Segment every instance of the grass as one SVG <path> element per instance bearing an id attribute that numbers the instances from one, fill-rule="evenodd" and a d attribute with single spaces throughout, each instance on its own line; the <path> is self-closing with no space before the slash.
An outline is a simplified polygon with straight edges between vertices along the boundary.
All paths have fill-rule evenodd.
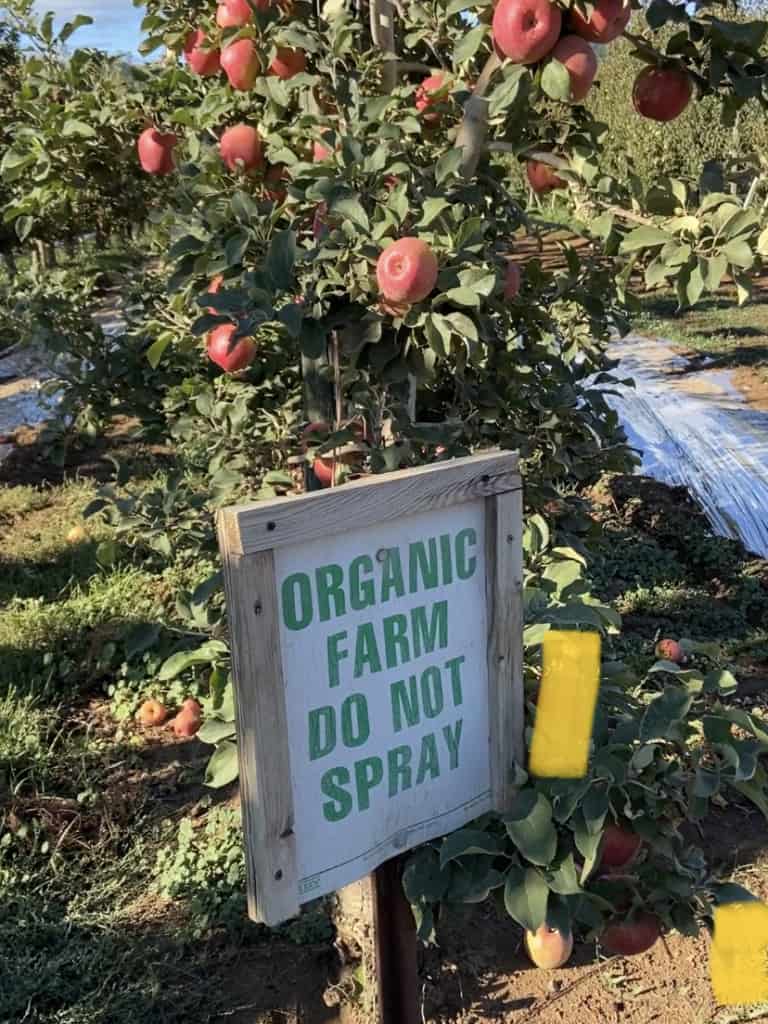
<path id="1" fill-rule="evenodd" d="M 705 299 L 692 309 L 677 312 L 677 298 L 667 291 L 647 295 L 642 299 L 643 311 L 634 326 L 641 333 L 663 338 L 714 359 L 724 368 L 754 368 L 763 379 L 768 379 L 768 292 L 758 289 L 753 300 L 741 307 L 736 306 L 731 296 L 715 296 Z"/>

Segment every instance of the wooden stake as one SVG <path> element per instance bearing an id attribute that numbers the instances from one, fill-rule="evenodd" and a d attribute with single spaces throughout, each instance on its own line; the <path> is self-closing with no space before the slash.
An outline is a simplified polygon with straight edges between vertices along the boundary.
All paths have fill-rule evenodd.
<path id="1" fill-rule="evenodd" d="M 410 906 L 404 894 L 401 881 L 403 864 L 402 858 L 395 858 L 386 862 L 373 873 L 374 906 L 373 910 L 374 936 L 378 996 L 379 1024 L 423 1024 L 420 1010 L 416 927 Z"/>

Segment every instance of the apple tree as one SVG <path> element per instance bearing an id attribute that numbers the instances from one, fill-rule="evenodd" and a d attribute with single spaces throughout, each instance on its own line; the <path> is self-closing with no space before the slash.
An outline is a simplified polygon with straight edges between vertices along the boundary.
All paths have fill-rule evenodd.
<path id="1" fill-rule="evenodd" d="M 630 465 L 625 439 L 601 389 L 612 381 L 606 349 L 613 332 L 626 330 L 638 270 L 648 286 L 672 285 L 685 305 L 731 278 L 742 301 L 768 244 L 759 213 L 730 190 L 725 171 L 710 168 L 700 181 L 615 179 L 600 170 L 605 129 L 582 104 L 601 76 L 594 44 L 609 46 L 627 30 L 631 10 L 618 0 L 570 4 L 539 0 L 434 0 L 404 4 L 387 0 L 146 0 L 144 53 L 166 52 L 134 94 L 71 98 L 93 108 L 82 122 L 118 132 L 123 160 L 168 191 L 165 212 L 154 217 L 156 245 L 163 246 L 170 320 L 154 310 L 147 359 L 159 370 L 183 360 L 197 362 L 181 385 L 159 395 L 172 436 L 207 462 L 212 503 L 296 486 L 295 466 L 306 462 L 308 486 L 333 485 L 351 474 L 377 473 L 495 445 L 520 450 L 526 479 L 526 668 L 532 705 L 539 677 L 538 648 L 547 629 L 564 625 L 616 633 L 619 617 L 592 597 L 586 568 L 590 523 L 567 494 L 605 470 Z M 706 815 L 710 799 L 729 785 L 767 812 L 766 777 L 756 752 L 764 738 L 753 720 L 726 706 L 732 678 L 711 650 L 693 650 L 691 670 L 663 659 L 639 682 L 618 662 L 606 662 L 593 759 L 586 779 L 545 784 L 520 772 L 518 801 L 508 821 L 486 820 L 413 854 L 403 880 L 427 937 L 438 905 L 496 896 L 524 927 L 607 929 L 616 951 L 636 951 L 666 926 L 693 932 L 719 892 L 700 851 L 685 849 L 679 824 Z M 638 116 L 664 125 L 705 94 L 718 97 L 726 121 L 746 103 L 766 104 L 765 22 L 728 21 L 698 5 L 652 0 L 641 32 L 629 32 L 638 68 L 631 99 Z M 561 242 L 560 266 L 548 269 L 534 252 L 544 229 L 536 195 L 576 189 L 595 206 L 587 248 Z M 636 873 L 611 878 L 599 873 L 610 828 L 632 832 L 627 845 L 645 852 Z M 210 776 L 215 784 L 232 778 L 231 722 L 213 705 L 222 754 Z M 63 167 L 68 152 L 67 111 L 53 108 L 62 130 L 47 133 L 44 163 Z M 39 167 L 34 141 L 19 127 L 11 151 L 21 168 Z M 226 649 L 218 638 L 206 645 L 220 690 Z M 641 910 L 653 919 L 627 939 L 620 920 Z M 167 676 L 206 659 L 200 652 L 173 657 Z M 32 216 L 21 197 L 9 219 Z M 98 145 L 99 133 L 77 142 L 86 151 Z M 708 720 L 704 746 L 691 743 Z M 204 606 L 184 597 L 206 623 Z M 264 442 L 254 458 L 254 433 Z"/>

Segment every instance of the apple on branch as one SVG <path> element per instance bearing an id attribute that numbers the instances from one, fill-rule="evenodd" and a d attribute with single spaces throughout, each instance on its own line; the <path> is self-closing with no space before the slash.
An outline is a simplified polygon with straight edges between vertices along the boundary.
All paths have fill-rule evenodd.
<path id="1" fill-rule="evenodd" d="M 555 171 L 549 164 L 535 160 L 528 160 L 526 164 L 526 176 L 533 191 L 537 194 L 541 195 L 558 188 L 565 187 L 566 182 L 557 175 Z"/>
<path id="2" fill-rule="evenodd" d="M 622 34 L 630 20 L 632 12 L 631 6 L 619 0 L 597 0 L 591 15 L 587 17 L 576 8 L 572 6 L 569 16 L 569 27 L 574 33 L 591 42 L 602 44 L 610 43 Z"/>
<path id="3" fill-rule="evenodd" d="M 166 175 L 171 173 L 175 168 L 173 151 L 178 142 L 177 136 L 172 133 L 162 133 L 157 128 L 149 127 L 139 137 L 137 144 L 139 159 L 142 169 L 149 174 L 158 175 Z"/>
<path id="4" fill-rule="evenodd" d="M 519 64 L 530 64 L 538 62 L 550 52 L 558 41 L 562 25 L 561 8 L 548 0 L 499 0 L 495 8 L 492 23 L 492 34 L 495 46 L 499 54 Z"/>
<path id="5" fill-rule="evenodd" d="M 278 47 L 276 55 L 269 67 L 270 72 L 282 80 L 287 80 L 306 69 L 306 56 L 303 50 L 283 47 Z"/>
<path id="6" fill-rule="evenodd" d="M 200 28 L 188 34 L 184 48 L 184 56 L 189 66 L 194 73 L 204 77 L 217 75 L 221 69 L 220 52 L 218 48 L 209 47 L 206 35 Z"/>
<path id="7" fill-rule="evenodd" d="M 219 27 L 223 28 L 238 27 L 242 27 L 253 21 L 253 10 L 248 0 L 223 0 L 218 6 L 216 22 Z"/>
<path id="8" fill-rule="evenodd" d="M 668 122 L 678 117 L 688 105 L 692 96 L 692 80 L 684 71 L 671 67 L 658 67 L 648 66 L 640 72 L 634 83 L 632 100 L 636 111 L 644 117 L 662 122 Z"/>
<path id="9" fill-rule="evenodd" d="M 234 339 L 237 329 L 234 324 L 222 324 L 211 331 L 208 337 L 206 346 L 209 359 L 226 372 L 233 373 L 246 368 L 254 361 L 256 354 L 256 342 L 251 336 Z"/>
<path id="10" fill-rule="evenodd" d="M 597 58 L 591 46 L 578 35 L 566 35 L 561 38 L 551 52 L 551 57 L 563 64 L 569 74 L 570 82 L 571 99 L 575 102 L 579 102 L 584 99 L 590 88 L 597 72 L 598 66 Z"/>
<path id="11" fill-rule="evenodd" d="M 241 123 L 226 130 L 221 137 L 219 147 L 221 158 L 230 171 L 250 171 L 259 166 L 263 163 L 263 152 L 261 139 L 257 130 L 252 126 Z"/>
<path id="12" fill-rule="evenodd" d="M 423 300 L 432 292 L 437 281 L 438 273 L 438 261 L 430 246 L 424 241 L 415 237 L 406 237 L 391 244 L 380 255 L 377 264 L 377 279 L 381 294 L 387 301 L 399 304 L 412 304 Z"/>
<path id="13" fill-rule="evenodd" d="M 225 72 L 232 88 L 239 91 L 247 91 L 252 88 L 261 69 L 261 62 L 254 43 L 251 39 L 241 39 L 224 48 L 221 54 L 221 67 Z"/>

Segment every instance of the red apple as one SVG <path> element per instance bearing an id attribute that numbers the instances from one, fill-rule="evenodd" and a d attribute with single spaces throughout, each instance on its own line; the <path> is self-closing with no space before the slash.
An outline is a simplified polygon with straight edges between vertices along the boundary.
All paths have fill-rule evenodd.
<path id="1" fill-rule="evenodd" d="M 140 163 L 143 170 L 149 174 L 158 175 L 167 175 L 174 170 L 173 148 L 178 144 L 178 137 L 172 133 L 162 133 L 155 128 L 149 127 L 139 137 L 137 146 Z"/>
<path id="2" fill-rule="evenodd" d="M 252 337 L 240 337 L 233 345 L 233 337 L 237 329 L 234 324 L 224 324 L 213 329 L 208 336 L 207 343 L 207 353 L 209 358 L 226 372 L 231 373 L 244 369 L 252 363 L 256 354 L 256 343 Z"/>
<path id="3" fill-rule="evenodd" d="M 569 26 L 574 33 L 589 41 L 604 44 L 609 43 L 621 35 L 630 20 L 632 11 L 631 7 L 620 0 L 597 0 L 591 15 L 587 18 L 575 8 L 571 8 L 569 19 Z"/>
<path id="4" fill-rule="evenodd" d="M 381 293 L 387 300 L 397 303 L 412 303 L 421 301 L 428 296 L 435 286 L 438 275 L 438 260 L 427 243 L 416 237 L 406 237 L 388 246 L 380 255 L 377 264 L 377 279 Z"/>
<path id="5" fill-rule="evenodd" d="M 525 949 L 532 962 L 537 966 L 544 969 L 555 969 L 563 966 L 571 956 L 573 949 L 573 935 L 564 935 L 556 929 L 551 928 L 544 924 L 536 932 L 526 931 L 525 936 Z"/>
<path id="6" fill-rule="evenodd" d="M 269 67 L 270 72 L 282 80 L 287 80 L 306 69 L 306 55 L 303 50 L 280 47 L 278 47 L 276 55 Z"/>
<path id="7" fill-rule="evenodd" d="M 208 293 L 217 294 L 220 290 L 224 282 L 223 274 L 217 274 L 211 281 L 208 287 Z M 207 312 L 212 315 L 216 315 L 217 311 L 213 307 L 208 307 Z"/>
<path id="8" fill-rule="evenodd" d="M 184 56 L 192 71 L 201 76 L 210 76 L 217 75 L 221 69 L 220 52 L 218 48 L 206 48 L 208 41 L 204 32 L 199 29 L 188 34 L 184 47 Z"/>
<path id="9" fill-rule="evenodd" d="M 585 97 L 591 86 L 597 71 L 598 65 L 596 56 L 591 46 L 578 35 L 566 35 L 560 39 L 551 53 L 551 57 L 557 60 L 564 65 L 569 74 L 571 85 L 571 97 L 573 101 L 579 102 Z"/>
<path id="10" fill-rule="evenodd" d="M 262 145 L 260 135 L 254 127 L 241 123 L 228 129 L 222 134 L 219 147 L 221 157 L 228 168 L 232 171 L 242 170 L 249 171 L 260 165 L 263 161 Z"/>
<path id="11" fill-rule="evenodd" d="M 524 64 L 536 63 L 550 52 L 558 40 L 562 25 L 561 8 L 548 0 L 499 0 L 495 8 L 492 23 L 492 33 L 495 45 L 500 54 L 517 63 Z"/>
<path id="12" fill-rule="evenodd" d="M 692 95 L 692 83 L 690 77 L 684 72 L 675 68 L 660 68 L 647 66 L 636 78 L 633 89 L 633 104 L 637 112 L 644 117 L 662 122 L 668 122 L 678 117 L 688 105 Z"/>
<path id="13" fill-rule="evenodd" d="M 503 295 L 505 299 L 510 300 L 514 299 L 519 294 L 521 283 L 521 266 L 517 263 L 510 260 L 507 265 Z"/>
<path id="14" fill-rule="evenodd" d="M 448 95 L 450 83 L 444 74 L 439 73 L 426 77 L 419 86 L 415 95 L 415 107 L 422 115 L 423 122 L 434 123 L 440 120 L 440 114 L 434 111 L 428 111 L 429 107 L 438 104 Z"/>
<path id="15" fill-rule="evenodd" d="M 202 718 L 199 712 L 197 713 L 189 709 L 183 709 L 178 714 L 173 721 L 173 729 L 176 736 L 180 738 L 190 738 L 196 735 L 200 729 L 202 724 Z"/>
<path id="16" fill-rule="evenodd" d="M 624 956 L 640 954 L 651 948 L 661 935 L 661 923 L 655 915 L 645 912 L 641 912 L 632 919 L 610 923 L 603 931 L 600 940 L 605 949 L 612 953 Z"/>
<path id="17" fill-rule="evenodd" d="M 238 27 L 244 26 L 252 21 L 253 17 L 253 11 L 248 0 L 221 0 L 218 7 L 216 20 L 219 27 L 223 28 Z"/>
<path id="18" fill-rule="evenodd" d="M 249 91 L 253 86 L 260 70 L 260 59 L 254 43 L 251 39 L 242 39 L 225 47 L 221 54 L 221 67 L 225 72 L 231 87 L 239 91 Z"/>
<path id="19" fill-rule="evenodd" d="M 555 189 L 566 186 L 566 182 L 559 178 L 552 167 L 548 164 L 539 161 L 529 160 L 526 164 L 526 175 L 532 189 L 538 194 L 544 194 Z"/>
<path id="20" fill-rule="evenodd" d="M 312 153 L 314 162 L 322 162 L 328 159 L 333 155 L 330 149 L 318 142 L 313 142 L 313 149 Z"/>
<path id="21" fill-rule="evenodd" d="M 167 720 L 168 713 L 164 705 L 155 699 L 148 699 L 140 706 L 137 716 L 141 725 L 147 727 L 157 727 L 163 724 Z"/>
<path id="22" fill-rule="evenodd" d="M 312 465 L 312 470 L 322 487 L 329 487 L 340 482 L 340 478 L 342 471 L 342 464 L 329 455 L 324 455 L 315 459 Z"/>
<path id="23" fill-rule="evenodd" d="M 635 859 L 643 844 L 642 838 L 633 831 L 614 824 L 609 824 L 604 830 L 601 850 L 600 865 L 607 868 L 621 868 L 628 867 Z"/>
<path id="24" fill-rule="evenodd" d="M 655 645 L 655 654 L 658 659 L 665 660 L 680 664 L 686 659 L 681 645 L 676 641 L 672 639 L 662 639 Z"/>

